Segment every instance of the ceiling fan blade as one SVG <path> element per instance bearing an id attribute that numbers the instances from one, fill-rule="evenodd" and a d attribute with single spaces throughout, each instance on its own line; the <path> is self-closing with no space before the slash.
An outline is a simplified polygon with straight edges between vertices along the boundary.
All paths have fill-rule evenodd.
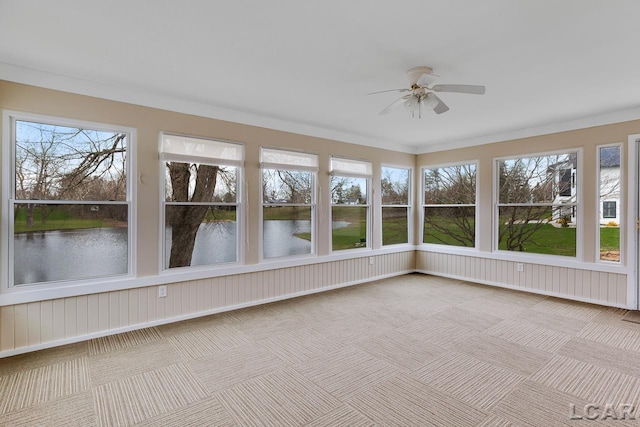
<path id="1" fill-rule="evenodd" d="M 442 85 L 435 85 L 430 89 L 436 92 L 451 92 L 481 95 L 485 93 L 485 86 L 475 85 L 470 85 L 448 84 Z"/>
<path id="2" fill-rule="evenodd" d="M 433 93 L 431 93 L 434 99 L 438 101 L 438 103 L 433 109 L 433 111 L 437 114 L 441 114 L 448 111 L 449 107 L 438 97 Z"/>
<path id="3" fill-rule="evenodd" d="M 382 93 L 391 92 L 406 92 L 412 90 L 410 89 L 393 89 L 391 90 L 387 90 L 370 93 L 366 94 L 369 95 L 378 94 Z"/>
<path id="4" fill-rule="evenodd" d="M 388 114 L 391 110 L 402 102 L 411 97 L 413 95 L 405 95 L 392 103 L 380 112 L 379 115 L 384 115 Z"/>
<path id="5" fill-rule="evenodd" d="M 418 86 L 423 87 L 430 86 L 439 76 L 433 74 L 429 74 L 425 73 L 420 76 L 416 83 Z"/>

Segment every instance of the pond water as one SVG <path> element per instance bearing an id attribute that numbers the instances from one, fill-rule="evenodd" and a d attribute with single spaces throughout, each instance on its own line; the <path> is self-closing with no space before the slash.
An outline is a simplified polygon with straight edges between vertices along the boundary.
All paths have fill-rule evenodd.
<path id="1" fill-rule="evenodd" d="M 91 229 L 22 233 L 16 234 L 14 238 L 14 284 L 21 284 L 100 277 L 127 273 L 127 228 L 99 228 Z M 236 261 L 236 222 L 203 223 L 197 233 L 192 262 L 192 266 L 232 262 Z M 266 220 L 263 227 L 264 255 L 268 258 L 307 254 L 311 253 L 311 242 L 294 235 L 298 233 L 311 232 L 311 221 L 297 220 Z M 166 246 L 165 261 L 168 266 L 171 243 L 171 234 L 169 228 L 166 234 Z M 350 224 L 345 221 L 333 221 L 332 228 L 340 228 Z"/>
<path id="2" fill-rule="evenodd" d="M 57 231 L 22 233 L 16 234 L 14 238 L 14 284 L 20 284 L 98 277 L 121 274 L 127 274 L 127 228 L 99 228 L 95 229 L 65 230 Z"/>

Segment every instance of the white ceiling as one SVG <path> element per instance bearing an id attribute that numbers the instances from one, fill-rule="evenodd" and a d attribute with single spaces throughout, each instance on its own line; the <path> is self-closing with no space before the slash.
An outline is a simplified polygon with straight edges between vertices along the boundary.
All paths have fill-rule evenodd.
<path id="1" fill-rule="evenodd" d="M 425 152 L 640 117 L 640 0 L 377 0 L 312 0 L 232 1 L 188 0 L 180 1 L 134 0 L 0 0 L 0 79 L 14 81 L 366 145 L 387 147 L 409 152 Z M 420 120 L 413 118 L 401 107 L 385 117 L 377 114 L 399 96 L 393 93 L 366 96 L 368 92 L 406 87 L 405 70 L 421 64 L 432 67 L 440 83 L 483 84 L 488 88 L 484 96 L 449 93 L 440 96 L 452 109 L 441 116 L 431 112 Z"/>

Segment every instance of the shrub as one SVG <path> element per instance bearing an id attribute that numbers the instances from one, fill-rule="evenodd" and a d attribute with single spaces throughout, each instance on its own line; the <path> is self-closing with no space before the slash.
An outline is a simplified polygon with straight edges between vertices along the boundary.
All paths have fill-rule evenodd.
<path id="1" fill-rule="evenodd" d="M 615 221 L 609 221 L 606 225 L 606 227 L 617 227 L 620 225 Z"/>

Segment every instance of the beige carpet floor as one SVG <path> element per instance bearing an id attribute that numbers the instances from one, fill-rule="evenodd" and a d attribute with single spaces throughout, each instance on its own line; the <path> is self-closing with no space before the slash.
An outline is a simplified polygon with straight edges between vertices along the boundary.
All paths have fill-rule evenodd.
<path id="1" fill-rule="evenodd" d="M 640 425 L 640 324 L 621 321 L 628 311 L 590 305 L 418 274 L 413 274 L 300 298 L 117 335 L 0 360 L 0 426 L 241 426 L 485 426 Z"/>

